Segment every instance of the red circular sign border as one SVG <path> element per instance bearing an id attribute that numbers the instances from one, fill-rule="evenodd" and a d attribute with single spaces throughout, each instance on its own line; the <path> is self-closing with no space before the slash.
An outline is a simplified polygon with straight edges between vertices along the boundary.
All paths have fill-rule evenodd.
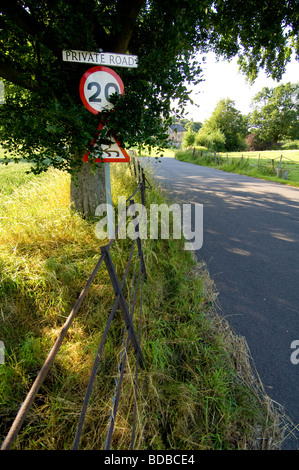
<path id="1" fill-rule="evenodd" d="M 84 90 L 84 86 L 86 81 L 89 76 L 90 75 L 95 72 L 102 71 L 111 74 L 117 81 L 119 85 L 120 89 L 120 94 L 124 94 L 124 85 L 121 78 L 119 76 L 114 70 L 107 67 L 101 66 L 96 66 L 87 70 L 82 77 L 80 82 L 79 89 L 80 96 L 83 103 L 86 108 L 95 115 L 101 112 L 96 110 L 90 105 L 85 97 Z"/>

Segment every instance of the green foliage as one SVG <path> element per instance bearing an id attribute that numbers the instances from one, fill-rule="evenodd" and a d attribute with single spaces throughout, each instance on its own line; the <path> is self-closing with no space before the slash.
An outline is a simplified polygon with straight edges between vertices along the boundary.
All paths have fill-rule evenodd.
<path id="1" fill-rule="evenodd" d="M 12 194 L 15 190 L 16 191 L 18 187 L 23 185 L 23 184 L 32 180 L 37 177 L 30 171 L 31 165 L 23 163 L 22 165 L 15 166 L 12 162 L 5 165 L 7 166 L 1 165 L 0 168 L 0 190 L 1 196 L 6 195 Z"/>
<path id="2" fill-rule="evenodd" d="M 234 102 L 229 99 L 223 99 L 218 102 L 214 111 L 209 119 L 205 121 L 202 128 L 198 131 L 197 140 L 198 144 L 206 146 L 211 150 L 220 151 L 235 151 L 244 149 L 245 145 L 244 139 L 248 129 L 247 118 L 240 113 L 234 106 Z"/>
<path id="3" fill-rule="evenodd" d="M 280 80 L 285 70 L 285 64 L 291 59 L 292 49 L 294 48 L 297 58 L 299 45 L 298 38 L 298 20 L 297 11 L 298 7 L 297 0 L 284 1 L 278 0 L 269 1 L 250 0 L 245 3 L 237 0 L 223 2 L 217 2 L 217 11 L 213 15 L 216 30 L 222 32 L 215 39 L 216 50 L 225 50 L 228 58 L 239 52 L 239 63 L 241 69 L 251 81 L 255 80 L 258 74 L 259 68 L 263 68 L 267 74 L 276 80 Z"/>
<path id="4" fill-rule="evenodd" d="M 196 137 L 196 142 L 198 145 L 206 147 L 208 150 L 213 151 L 225 151 L 225 145 L 226 139 L 224 133 L 219 130 L 221 129 L 217 129 L 213 130 L 204 125 L 199 131 Z"/>
<path id="5" fill-rule="evenodd" d="M 31 169 L 37 173 L 47 169 L 51 166 L 63 170 L 70 170 L 77 165 L 81 165 L 83 152 L 77 162 L 74 158 L 78 149 L 84 149 L 86 143 L 92 139 L 94 127 L 89 115 L 85 119 L 81 106 L 68 103 L 64 96 L 59 100 L 52 96 L 46 98 L 6 82 L 6 104 L 0 108 L 1 122 L 1 145 L 7 152 L 4 156 L 7 162 L 14 156 L 16 160 L 22 158 L 35 164 Z"/>
<path id="6" fill-rule="evenodd" d="M 281 149 L 287 149 L 292 150 L 299 149 L 299 140 L 290 141 L 284 141 L 281 146 Z"/>
<path id="7" fill-rule="evenodd" d="M 172 0 L 150 0 L 106 1 L 80 0 L 76 2 L 70 0 L 38 1 L 27 0 L 22 2 L 2 2 L 0 20 L 0 77 L 6 80 L 7 104 L 0 107 L 1 130 L 0 139 L 2 145 L 15 154 L 35 163 L 33 171 L 40 172 L 52 166 L 72 172 L 79 168 L 82 163 L 82 157 L 100 121 L 105 117 L 108 129 L 114 129 L 127 146 L 144 144 L 151 146 L 165 145 L 167 128 L 173 99 L 177 102 L 177 114 L 182 115 L 185 104 L 189 98 L 185 84 L 201 81 L 201 66 L 196 59 L 196 52 L 212 50 L 229 58 L 239 53 L 243 70 L 251 77 L 255 76 L 259 67 L 264 67 L 269 74 L 279 77 L 290 57 L 291 48 L 298 52 L 298 32 L 296 10 L 291 1 L 283 0 L 264 0 L 262 8 L 259 0 L 251 0 L 244 5 L 237 1 L 217 2 L 210 0 Z M 78 88 L 80 79 L 88 67 L 84 64 L 64 63 L 61 58 L 62 50 L 75 49 L 96 51 L 100 48 L 106 51 L 137 54 L 139 58 L 139 68 L 130 70 L 122 69 L 120 73 L 125 85 L 125 95 L 115 99 L 116 111 L 103 115 L 93 115 L 83 107 L 79 97 Z M 226 135 L 226 145 L 230 144 Z"/>
<path id="8" fill-rule="evenodd" d="M 51 166 L 71 172 L 81 166 L 83 155 L 97 128 L 99 122 L 104 118 L 107 123 L 107 129 L 116 129 L 119 140 L 128 146 L 144 144 L 150 146 L 165 145 L 171 98 L 178 99 L 180 110 L 188 97 L 183 81 L 191 82 L 198 75 L 199 67 L 193 58 L 193 47 L 188 42 L 191 38 L 182 40 L 182 34 L 177 31 L 169 17 L 162 14 L 160 5 L 154 3 L 151 8 L 142 10 L 137 22 L 135 35 L 132 39 L 129 51 L 140 56 L 138 70 L 123 69 L 119 72 L 125 84 L 125 96 L 113 98 L 116 111 L 95 116 L 85 109 L 79 98 L 79 80 L 89 66 L 82 64 L 70 64 L 61 62 L 62 49 L 96 50 L 107 42 L 107 51 L 127 52 L 127 48 L 122 37 L 122 22 L 128 21 L 129 9 L 120 16 L 121 2 L 117 6 L 85 1 L 75 3 L 68 1 L 62 5 L 58 0 L 55 4 L 28 2 L 27 13 L 20 5 L 16 14 L 24 17 L 19 22 L 8 7 L 2 14 L 2 20 L 5 24 L 1 39 L 1 48 L 6 55 L 3 60 L 7 67 L 0 70 L 7 80 L 7 105 L 0 108 L 2 145 L 11 152 L 35 163 L 34 169 L 37 173 Z M 151 28 L 152 24 L 159 25 L 166 32 L 163 41 L 168 52 L 161 53 L 161 29 Z M 12 61 L 21 71 L 19 75 L 6 72 Z M 27 36 L 26 32 L 33 21 L 38 29 Z M 49 45 L 49 35 L 53 39 Z M 10 86 L 9 82 L 14 82 L 15 86 Z M 47 29 L 47 38 L 43 29 Z M 114 45 L 119 40 L 119 47 Z"/>
<path id="9" fill-rule="evenodd" d="M 289 82 L 273 88 L 264 87 L 254 98 L 252 104 L 254 109 L 251 115 L 250 122 L 257 137 L 262 142 L 267 142 L 269 146 L 276 145 L 281 139 L 296 139 L 299 135 L 299 83 L 293 84 Z"/>
<path id="10" fill-rule="evenodd" d="M 200 122 L 191 120 L 191 121 L 186 118 L 180 120 L 181 125 L 188 131 L 188 130 L 191 132 L 197 133 L 202 126 L 202 123 Z"/>
<path id="11" fill-rule="evenodd" d="M 189 130 L 183 135 L 183 139 L 182 143 L 183 147 L 189 147 L 193 145 L 194 145 L 196 136 L 195 133 L 190 130 Z"/>
<path id="12" fill-rule="evenodd" d="M 198 165 L 207 166 L 219 169 L 229 172 L 242 174 L 271 181 L 273 181 L 297 187 L 299 186 L 299 154 L 293 150 L 283 152 L 274 150 L 258 152 L 235 152 L 228 154 L 218 154 L 203 148 L 196 148 L 192 150 L 183 150 L 175 152 L 175 158 L 182 161 Z M 287 170 L 289 172 L 288 176 L 284 177 Z M 280 158 L 282 155 L 282 162 L 280 166 Z M 278 168 L 280 168 L 279 174 L 278 178 Z"/>
<path id="13" fill-rule="evenodd" d="M 195 144 L 196 140 L 196 135 L 202 126 L 201 122 L 194 122 L 192 119 L 191 121 L 185 118 L 180 120 L 180 124 L 185 128 L 187 132 L 185 134 L 184 132 L 183 140 L 183 144 L 182 142 L 183 147 L 189 147 Z"/>

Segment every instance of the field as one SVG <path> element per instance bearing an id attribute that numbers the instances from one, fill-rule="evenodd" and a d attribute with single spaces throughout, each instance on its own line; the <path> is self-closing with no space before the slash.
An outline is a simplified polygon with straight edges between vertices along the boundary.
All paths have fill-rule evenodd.
<path id="1" fill-rule="evenodd" d="M 150 152 L 147 150 L 142 151 L 142 156 L 160 157 L 162 154 L 164 158 L 173 158 L 175 154 L 175 150 L 171 148 L 165 148 L 167 149 L 163 149 L 160 153 L 157 149 L 154 149 Z"/>
<path id="2" fill-rule="evenodd" d="M 237 158 L 244 156 L 244 158 L 250 158 L 258 160 L 259 154 L 261 158 L 270 160 L 273 159 L 279 159 L 282 154 L 284 160 L 291 160 L 295 162 L 299 163 L 299 150 L 295 149 L 296 150 L 277 150 L 259 151 L 237 152 L 232 152 L 228 153 L 229 156 Z M 226 153 L 220 153 L 220 155 L 225 156 L 228 154 Z"/>
<path id="3" fill-rule="evenodd" d="M 224 171 L 233 172 L 272 181 L 299 187 L 299 150 L 277 150 L 258 152 L 211 153 L 204 150 L 195 148 L 195 149 L 180 150 L 175 153 L 175 158 L 179 160 L 205 166 L 209 166 L 220 169 Z"/>
<path id="4" fill-rule="evenodd" d="M 217 312 L 217 294 L 204 266 L 196 263 L 191 253 L 183 250 L 183 240 L 143 240 L 148 278 L 145 283 L 141 346 L 147 361 L 147 369 L 139 371 L 136 449 L 162 450 L 193 449 L 235 449 L 278 448 L 282 437 L 279 427 L 281 417 L 267 396 L 251 367 L 249 351 L 243 339 L 236 336 Z M 5 437 L 19 408 L 32 384 L 75 301 L 99 258 L 99 242 L 94 233 L 95 220 L 83 219 L 69 209 L 69 175 L 53 169 L 39 176 L 27 174 L 28 164 L 0 166 L 0 340 L 5 344 L 5 363 L 0 365 L 0 440 Z M 89 376 L 109 310 L 115 298 L 107 275 L 103 271 L 97 278 L 39 392 L 15 444 L 14 449 L 39 450 L 62 450 L 71 448 Z M 81 448 L 99 450 L 104 446 L 120 350 L 118 341 L 124 328 L 119 314 L 105 346 L 105 353 L 99 369 L 85 424 Z M 130 355 L 122 391 L 112 449 L 129 449 L 133 408 L 134 362 Z M 112 166 L 113 198 L 115 203 L 117 195 L 131 194 L 137 185 L 126 163 Z M 112 257 L 121 273 L 129 252 L 126 240 L 118 240 L 112 250 Z M 168 202 L 157 187 L 149 192 L 147 204 Z"/>
<path id="5" fill-rule="evenodd" d="M 249 165 L 251 165 L 257 169 L 257 171 L 259 167 L 260 169 L 264 168 L 272 170 L 273 167 L 277 176 L 277 171 L 280 164 L 280 171 L 281 177 L 287 170 L 289 171 L 287 179 L 288 182 L 299 182 L 299 150 L 271 150 L 273 151 L 253 152 L 238 152 L 226 154 L 222 153 L 220 154 L 224 159 L 228 157 L 230 159 L 239 159 L 248 160 Z"/>

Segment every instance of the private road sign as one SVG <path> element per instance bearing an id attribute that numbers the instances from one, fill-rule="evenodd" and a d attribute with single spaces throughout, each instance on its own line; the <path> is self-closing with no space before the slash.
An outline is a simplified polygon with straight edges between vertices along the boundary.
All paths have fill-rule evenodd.
<path id="1" fill-rule="evenodd" d="M 92 65 L 98 65 L 131 68 L 138 68 L 138 56 L 133 55 L 123 54 L 104 52 L 92 52 L 76 50 L 63 50 L 62 55 L 63 61 L 69 62 L 86 63 Z"/>
<path id="2" fill-rule="evenodd" d="M 81 79 L 79 89 L 81 99 L 85 107 L 95 115 L 102 111 L 112 109 L 113 105 L 109 100 L 111 94 L 115 93 L 124 94 L 124 85 L 121 79 L 116 72 L 107 66 L 134 68 L 138 68 L 138 57 L 134 55 L 105 52 L 92 52 L 76 50 L 63 50 L 62 55 L 63 61 L 69 62 L 86 63 L 94 66 L 85 72 Z M 95 161 L 103 161 L 107 163 L 114 162 L 126 162 L 130 161 L 130 157 L 117 138 L 117 136 L 112 131 L 108 139 L 101 139 L 99 135 L 105 124 L 100 123 L 97 130 L 95 138 L 91 141 L 90 146 L 96 148 L 100 147 L 103 153 L 101 158 L 96 158 Z M 86 151 L 83 159 L 86 163 L 89 158 L 90 151 Z"/>

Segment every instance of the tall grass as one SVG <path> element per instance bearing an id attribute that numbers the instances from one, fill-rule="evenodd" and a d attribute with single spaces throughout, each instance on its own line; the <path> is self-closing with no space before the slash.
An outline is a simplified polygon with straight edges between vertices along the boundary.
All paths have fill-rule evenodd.
<path id="1" fill-rule="evenodd" d="M 183 240 L 145 240 L 143 244 L 147 273 L 144 294 L 141 345 L 148 367 L 139 370 L 136 449 L 246 449 L 262 447 L 277 448 L 282 435 L 278 428 L 280 417 L 252 372 L 246 343 L 232 332 L 228 324 L 216 314 L 217 295 L 204 265 L 198 265 L 191 253 L 183 250 Z M 5 364 L 0 366 L 0 434 L 3 439 L 76 299 L 99 258 L 99 241 L 94 234 L 95 221 L 83 219 L 69 209 L 69 175 L 53 170 L 38 178 L 24 177 L 21 166 L 10 165 L 6 168 L 1 191 L 0 222 L 0 338 L 5 344 Z M 97 276 L 32 407 L 15 444 L 14 449 L 67 449 L 71 448 L 90 372 L 108 315 L 113 304 L 114 296 L 106 271 L 102 269 Z M 106 344 L 88 409 L 81 445 L 82 449 L 102 449 L 105 441 L 124 327 L 121 315 L 117 314 Z M 112 449 L 129 449 L 133 412 L 135 355 L 130 350 L 112 444 Z M 137 186 L 126 164 L 112 166 L 113 200 L 117 201 L 117 195 L 129 195 Z M 129 250 L 128 240 L 118 240 L 113 246 L 111 253 L 120 278 L 124 270 Z M 147 204 L 165 202 L 165 196 L 156 188 L 147 193 Z M 8 189 L 14 177 L 14 190 Z"/>

